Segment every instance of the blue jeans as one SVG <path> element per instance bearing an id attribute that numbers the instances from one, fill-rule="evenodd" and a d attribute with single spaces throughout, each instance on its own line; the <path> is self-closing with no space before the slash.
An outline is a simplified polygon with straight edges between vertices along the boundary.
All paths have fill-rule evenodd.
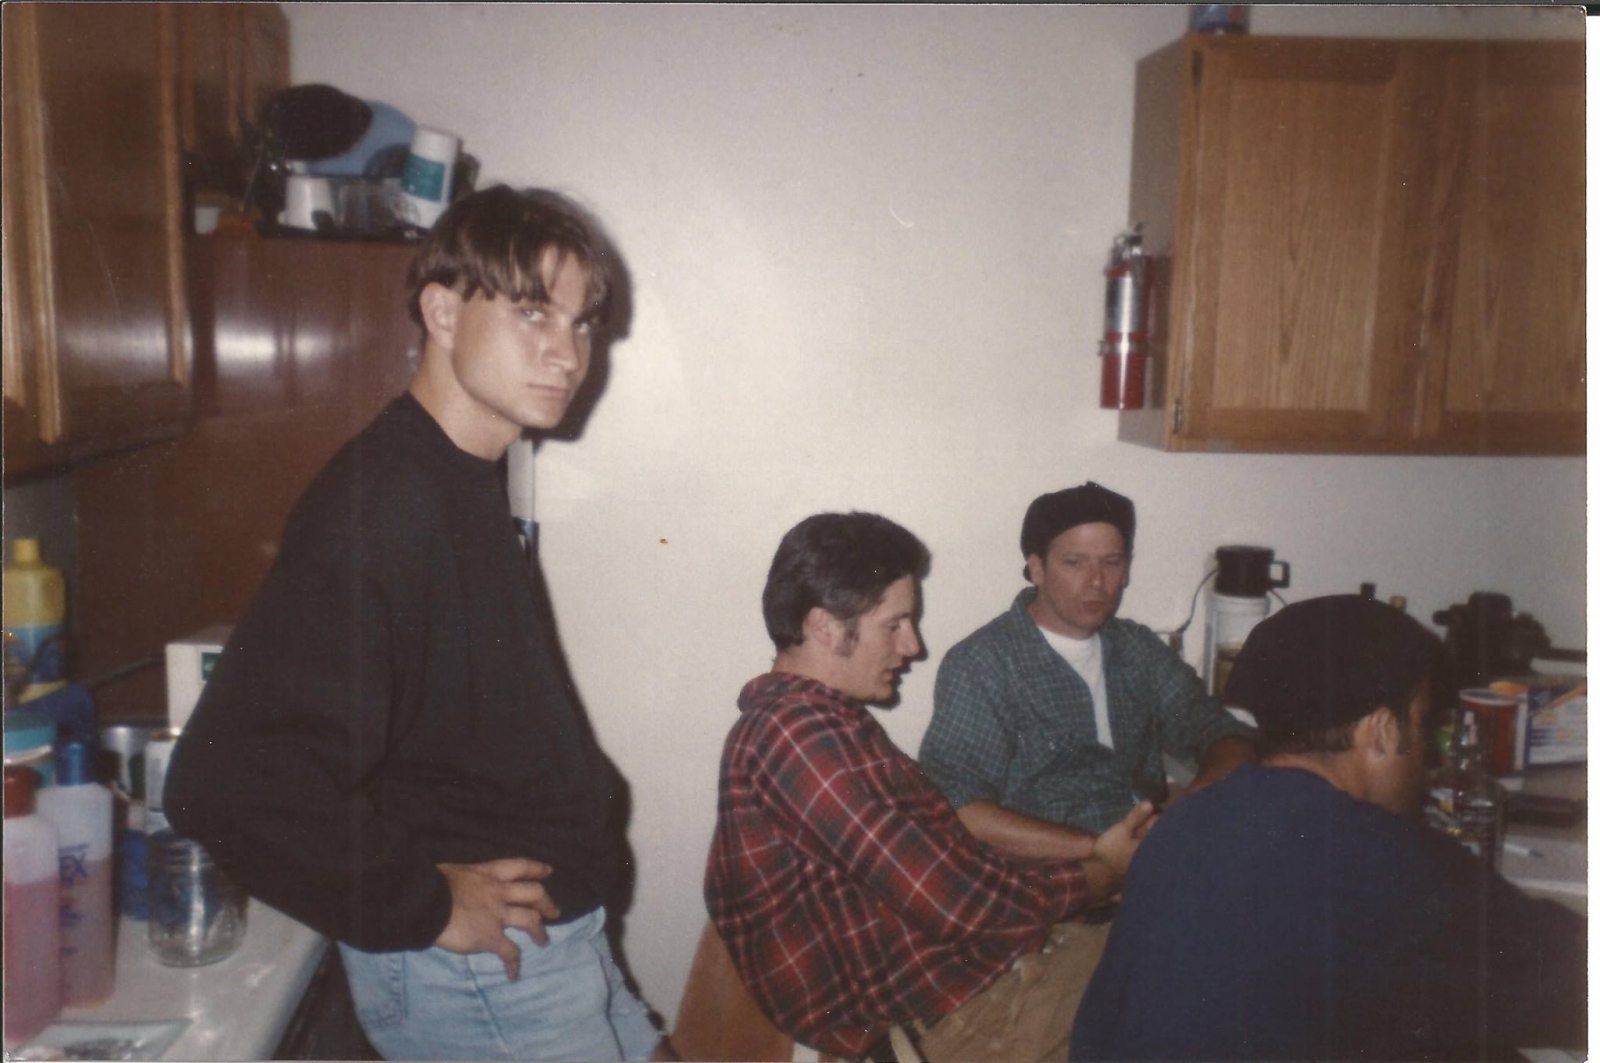
<path id="1" fill-rule="evenodd" d="M 522 952 L 520 980 L 508 981 L 501 958 L 494 953 L 458 954 L 437 947 L 415 952 L 370 953 L 340 944 L 358 1019 L 372 1045 L 388 1059 L 559 1060 L 613 1061 L 649 1059 L 660 1037 L 641 1001 L 627 989 L 604 934 L 605 916 L 602 908 L 575 921 L 547 928 L 551 942 L 542 948 L 520 929 L 506 931 Z"/>

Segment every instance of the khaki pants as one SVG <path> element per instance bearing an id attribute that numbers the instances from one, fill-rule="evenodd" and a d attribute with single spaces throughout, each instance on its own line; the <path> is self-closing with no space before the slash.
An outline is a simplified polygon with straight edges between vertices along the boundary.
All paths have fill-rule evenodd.
<path id="1" fill-rule="evenodd" d="M 925 1031 L 918 1031 L 923 1057 L 931 1063 L 971 1063 L 1067 1060 L 1073 1023 L 1081 999 L 1104 950 L 1110 925 L 1069 922 L 1057 924 L 1042 951 L 1021 957 L 1013 967 L 981 993 Z"/>

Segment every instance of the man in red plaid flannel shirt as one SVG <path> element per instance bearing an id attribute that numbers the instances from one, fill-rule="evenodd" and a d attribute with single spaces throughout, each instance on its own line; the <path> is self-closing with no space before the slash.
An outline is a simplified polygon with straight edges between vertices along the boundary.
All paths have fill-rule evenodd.
<path id="1" fill-rule="evenodd" d="M 1091 857 L 1080 862 L 1027 862 L 976 841 L 913 759 L 899 750 L 864 705 L 894 701 L 899 674 L 922 650 L 916 627 L 919 582 L 928 572 L 928 551 L 911 533 L 879 515 L 855 513 L 813 515 L 786 534 L 771 567 L 762 600 L 766 623 L 778 651 L 772 671 L 749 682 L 738 697 L 741 716 L 726 741 L 719 787 L 719 816 L 704 889 L 710 915 L 754 999 L 779 1029 L 807 1045 L 846 1057 L 867 1055 L 891 1024 L 926 1030 L 1007 974 L 1019 958 L 1042 949 L 1058 921 L 1114 894 L 1152 812 L 1145 804 L 1100 838 Z"/>

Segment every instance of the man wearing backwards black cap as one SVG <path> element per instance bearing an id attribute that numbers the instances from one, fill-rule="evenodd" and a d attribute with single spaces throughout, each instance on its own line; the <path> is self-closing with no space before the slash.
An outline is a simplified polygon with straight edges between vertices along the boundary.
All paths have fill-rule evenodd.
<path id="1" fill-rule="evenodd" d="M 1079 860 L 1091 852 L 1094 837 L 1117 822 L 1139 798 L 1160 797 L 1165 787 L 1164 751 L 1199 765 L 1193 788 L 1204 787 L 1253 755 L 1249 731 L 1207 697 L 1195 672 L 1147 627 L 1114 617 L 1128 579 L 1136 524 L 1132 501 L 1093 482 L 1037 497 L 1027 510 L 1020 539 L 1030 586 L 1018 594 L 1009 610 L 950 649 L 937 672 L 934 714 L 919 751 L 921 763 L 975 836 L 1017 856 Z"/>
<path id="2" fill-rule="evenodd" d="M 1403 612 L 1354 595 L 1297 602 L 1255 627 L 1228 680 L 1227 700 L 1251 711 L 1260 724 L 1263 758 L 1167 813 L 1132 862 L 1108 945 L 1079 1009 L 1071 1055 L 1075 1059 L 1511 1059 L 1514 1046 L 1581 1046 L 1585 1037 L 1586 920 L 1552 902 L 1533 900 L 1493 873 L 1450 838 L 1421 824 L 1419 810 L 1429 745 L 1430 679 L 1439 651 L 1438 640 Z"/>

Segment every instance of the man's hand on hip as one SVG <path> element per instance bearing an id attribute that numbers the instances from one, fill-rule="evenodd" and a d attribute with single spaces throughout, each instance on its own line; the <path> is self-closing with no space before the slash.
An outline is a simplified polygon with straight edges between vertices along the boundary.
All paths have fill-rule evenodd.
<path id="1" fill-rule="evenodd" d="M 548 877 L 553 869 L 539 861 L 511 858 L 476 864 L 438 864 L 449 885 L 452 898 L 450 921 L 434 944 L 451 952 L 464 953 L 493 952 L 501 957 L 509 979 L 516 980 L 520 972 L 520 951 L 504 931 L 514 926 L 525 931 L 541 946 L 549 943 L 543 921 L 559 917 L 560 912 L 540 881 Z"/>

